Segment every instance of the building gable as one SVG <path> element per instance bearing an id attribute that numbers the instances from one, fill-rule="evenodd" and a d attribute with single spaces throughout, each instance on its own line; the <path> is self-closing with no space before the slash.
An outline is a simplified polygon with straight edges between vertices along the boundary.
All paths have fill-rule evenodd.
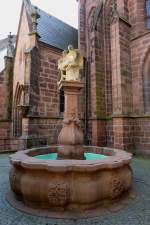
<path id="1" fill-rule="evenodd" d="M 38 25 L 37 26 L 37 31 L 40 37 L 39 41 L 40 41 L 46 44 L 63 50 L 67 48 L 69 44 L 71 44 L 75 47 L 73 48 L 77 48 L 78 44 L 78 33 L 77 29 L 76 29 L 60 20 L 53 16 L 36 7 L 31 4 L 30 0 L 23 0 L 25 8 L 26 8 L 27 15 L 30 32 L 33 32 L 32 27 L 33 26 L 32 21 L 33 21 L 32 16 L 36 13 L 34 12 L 38 13 L 39 17 L 37 21 Z"/>

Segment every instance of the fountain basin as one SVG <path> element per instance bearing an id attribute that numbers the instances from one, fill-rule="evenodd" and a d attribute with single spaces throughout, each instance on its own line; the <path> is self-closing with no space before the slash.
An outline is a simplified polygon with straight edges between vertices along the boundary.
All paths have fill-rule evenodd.
<path id="1" fill-rule="evenodd" d="M 52 153 L 56 153 L 61 146 L 47 147 L 22 151 L 16 153 L 10 157 L 11 166 L 10 173 L 10 180 L 11 188 L 14 194 L 15 198 L 20 200 L 29 206 L 37 208 L 43 208 L 53 210 L 67 210 L 71 211 L 92 209 L 106 202 L 110 203 L 117 199 L 121 198 L 126 193 L 129 191 L 132 185 L 132 171 L 129 164 L 132 158 L 131 154 L 121 150 L 106 148 L 83 146 L 85 153 L 93 153 L 102 154 L 108 157 L 100 159 L 86 160 L 50 160 L 38 159 L 34 156 Z"/>
<path id="2" fill-rule="evenodd" d="M 47 160 L 48 159 L 53 160 L 57 160 L 58 158 L 58 153 L 47 153 L 49 154 L 45 154 L 34 156 L 35 158 L 40 159 Z M 84 153 L 84 159 L 87 160 L 97 159 L 102 158 L 106 158 L 107 156 L 101 154 L 91 153 Z"/>

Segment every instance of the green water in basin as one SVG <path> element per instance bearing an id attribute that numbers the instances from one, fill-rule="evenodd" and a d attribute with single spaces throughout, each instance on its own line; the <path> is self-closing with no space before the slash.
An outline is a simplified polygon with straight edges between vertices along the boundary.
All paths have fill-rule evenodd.
<path id="1" fill-rule="evenodd" d="M 84 156 L 86 160 L 100 159 L 107 158 L 107 156 L 101 154 L 91 153 L 84 153 Z M 48 153 L 50 154 L 46 154 L 34 156 L 35 158 L 39 159 L 48 160 L 48 159 L 52 160 L 56 160 L 58 155 L 57 153 Z"/>

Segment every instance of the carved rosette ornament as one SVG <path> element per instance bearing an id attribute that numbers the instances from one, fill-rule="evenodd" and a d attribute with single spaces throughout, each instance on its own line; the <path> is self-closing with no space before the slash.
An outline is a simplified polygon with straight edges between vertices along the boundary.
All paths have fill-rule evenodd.
<path id="1" fill-rule="evenodd" d="M 12 167 L 12 171 L 11 169 L 9 177 L 10 180 L 10 184 L 13 191 L 16 192 L 17 188 L 17 181 L 15 171 Z"/>
<path id="2" fill-rule="evenodd" d="M 67 204 L 69 197 L 69 189 L 67 184 L 65 183 L 55 182 L 57 183 L 53 183 L 49 184 L 48 189 L 48 194 L 49 204 L 53 206 L 62 206 L 66 204 Z"/>
<path id="3" fill-rule="evenodd" d="M 112 179 L 111 184 L 111 189 L 112 195 L 112 199 L 116 198 L 116 197 L 121 195 L 124 190 L 124 186 L 121 179 L 119 178 L 121 177 L 116 176 Z"/>

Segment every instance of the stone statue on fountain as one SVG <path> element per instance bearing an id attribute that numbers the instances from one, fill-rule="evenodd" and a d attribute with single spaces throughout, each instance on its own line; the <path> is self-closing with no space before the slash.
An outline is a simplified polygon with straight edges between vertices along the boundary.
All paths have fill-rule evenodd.
<path id="1" fill-rule="evenodd" d="M 74 49 L 72 45 L 69 45 L 68 48 L 68 50 L 64 50 L 63 53 L 62 57 L 59 59 L 58 64 L 58 68 L 60 71 L 61 75 L 60 82 L 61 80 L 68 81 L 81 81 L 82 77 L 81 74 L 83 73 L 81 72 L 83 68 L 83 57 L 81 53 L 78 49 Z"/>

